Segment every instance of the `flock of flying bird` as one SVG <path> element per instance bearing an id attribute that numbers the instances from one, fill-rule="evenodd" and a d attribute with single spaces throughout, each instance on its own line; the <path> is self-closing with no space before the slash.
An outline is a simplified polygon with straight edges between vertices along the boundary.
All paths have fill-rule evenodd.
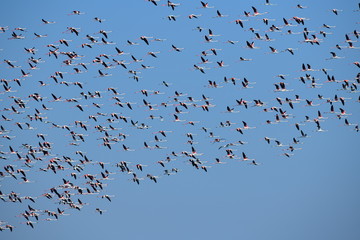
<path id="1" fill-rule="evenodd" d="M 107 20 L 95 17 L 89 23 L 99 29 L 96 33 L 84 33 L 82 28 L 66 27 L 59 40 L 37 48 L 32 46 L 40 39 L 49 39 L 51 35 L 34 33 L 30 28 L 0 26 L 0 41 L 16 41 L 25 58 L 14 60 L 10 55 L 0 54 L 3 59 L 1 67 L 1 123 L 0 182 L 8 184 L 0 188 L 1 207 L 11 204 L 26 205 L 19 213 L 20 222 L 34 228 L 41 220 L 52 221 L 80 210 L 90 202 L 93 195 L 110 202 L 114 196 L 104 193 L 108 182 L 114 174 L 120 175 L 137 185 L 146 180 L 157 183 L 159 178 L 176 174 L 187 166 L 206 172 L 213 166 L 239 161 L 256 166 L 263 163 L 253 158 L 255 154 L 241 149 L 252 141 L 245 139 L 262 126 L 242 119 L 242 114 L 256 110 L 270 117 L 261 121 L 266 125 L 291 123 L 298 133 L 284 144 L 275 136 L 263 136 L 261 144 L 275 146 L 284 158 L 291 158 L 308 136 L 305 125 L 314 126 L 315 132 L 324 132 L 323 122 L 338 119 L 347 127 L 358 133 L 359 125 L 349 120 L 350 113 L 345 110 L 348 101 L 360 101 L 360 97 L 355 97 L 360 81 L 360 73 L 346 80 L 340 80 L 325 66 L 316 70 L 307 62 L 298 67 L 299 72 L 297 78 L 306 88 L 317 89 L 335 85 L 340 91 L 332 96 L 317 95 L 317 99 L 302 99 L 295 89 L 290 89 L 287 74 L 276 75 L 281 80 L 273 84 L 272 94 L 276 95 L 275 99 L 261 98 L 248 101 L 246 90 L 258 87 L 256 83 L 245 78 L 224 76 L 220 81 L 208 80 L 197 98 L 176 89 L 177 83 L 164 80 L 153 80 L 158 89 L 145 89 L 141 87 L 147 80 L 145 71 L 161 71 L 160 66 L 153 67 L 145 64 L 165 57 L 165 53 L 153 50 L 159 45 L 168 45 L 168 58 L 175 58 L 189 49 L 180 47 L 181 43 L 169 43 L 169 39 L 145 36 L 139 36 L 137 40 L 127 40 L 124 46 L 111 41 L 112 31 L 102 29 Z M 235 19 L 210 4 L 201 1 L 197 4 L 199 9 L 204 9 L 204 14 L 186 14 L 188 21 L 204 18 L 232 18 L 230 24 L 236 24 L 241 30 L 253 33 L 253 39 L 231 40 L 220 42 L 220 35 L 214 34 L 214 29 L 197 26 L 192 34 L 200 34 L 204 50 L 195 54 L 200 61 L 190 65 L 196 76 L 210 78 L 212 73 L 229 66 L 222 59 L 222 49 L 213 47 L 208 48 L 206 44 L 218 45 L 227 44 L 238 46 L 249 54 L 263 42 L 269 43 L 267 54 L 289 54 L 295 58 L 303 44 L 311 45 L 315 50 L 336 33 L 335 26 L 323 24 L 320 31 L 308 28 L 309 18 L 285 16 L 277 20 L 265 18 L 268 12 L 257 10 L 264 7 L 268 11 L 279 6 L 266 1 L 264 6 L 251 7 L 251 11 L 244 11 L 241 18 Z M 59 176 L 60 182 L 39 195 L 26 195 L 6 187 L 15 182 L 31 185 L 38 174 L 45 178 L 50 174 Z M 356 29 L 345 34 L 343 43 L 338 42 L 330 52 L 329 60 L 346 61 L 346 57 L 336 55 L 342 50 L 357 51 L 356 44 L 360 34 Z M 181 11 L 182 4 L 169 1 L 146 0 L 156 7 L 164 7 L 170 14 L 163 19 L 172 23 L 183 21 L 173 12 Z M 275 49 L 271 35 L 284 37 L 297 36 L 299 48 Z M 213 99 L 204 92 L 211 90 L 226 92 L 231 87 L 239 88 L 240 99 Z M 126 87 L 116 81 L 110 81 L 117 72 L 124 73 L 126 84 L 140 88 L 137 92 L 124 92 Z M 52 67 L 50 77 L 42 80 L 36 76 L 41 71 L 41 66 L 49 62 Z M 215 126 L 208 126 L 206 119 L 211 112 L 226 118 Z M 316 114 L 313 118 L 307 115 L 302 119 L 294 115 L 301 105 L 309 108 L 309 115 Z M 0 223 L 0 231 L 14 231 L 14 224 L 4 219 Z M 205 150 L 219 152 L 218 156 L 213 157 L 196 150 L 206 141 Z M 39 203 L 44 200 L 60 204 L 53 209 L 43 209 Z M 39 18 L 45 32 L 47 25 L 57 25 L 61 22 Z M 90 151 L 101 151 L 107 160 L 92 159 Z M 86 17 L 85 13 L 75 10 L 68 14 L 68 18 Z M 328 9 L 335 19 L 338 14 L 346 14 L 338 9 Z M 263 23 L 264 31 L 251 27 L 259 20 Z M 298 4 L 293 7 L 305 14 L 308 7 Z M 146 53 L 141 58 L 133 52 L 135 47 Z M 360 68 L 360 62 L 349 62 L 355 70 Z M 250 58 L 240 57 L 238 62 L 252 62 Z M 320 104 L 328 105 L 328 112 L 320 110 Z M 101 214 L 107 211 L 95 206 L 94 210 Z M 37 92 L 29 92 L 33 84 L 37 84 Z M 183 116 L 193 115 L 195 120 L 185 120 Z M 223 108 L 218 107 L 228 100 L 232 102 Z M 107 53 L 89 55 L 98 51 Z M 208 58 L 214 59 L 214 65 Z"/>

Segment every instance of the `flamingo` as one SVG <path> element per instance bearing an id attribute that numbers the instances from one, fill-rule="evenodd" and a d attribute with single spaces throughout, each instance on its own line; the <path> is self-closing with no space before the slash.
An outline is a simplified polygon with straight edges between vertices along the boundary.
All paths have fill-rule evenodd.
<path id="1" fill-rule="evenodd" d="M 215 8 L 213 6 L 209 6 L 209 4 L 202 1 L 200 1 L 200 2 L 202 6 L 202 8 Z"/>
<path id="2" fill-rule="evenodd" d="M 175 10 L 175 7 L 177 7 L 181 4 L 179 3 L 174 3 L 168 0 L 167 2 L 167 6 L 172 8 L 172 10 Z"/>
<path id="3" fill-rule="evenodd" d="M 245 20 L 238 19 L 234 21 L 236 23 L 234 24 L 238 24 L 241 28 L 244 28 L 243 21 Z"/>
<path id="4" fill-rule="evenodd" d="M 1 27 L 0 25 L 0 31 L 4 33 L 4 32 L 8 30 L 8 26 L 4 27 Z"/>
<path id="5" fill-rule="evenodd" d="M 252 59 L 248 59 L 243 57 L 240 57 L 240 61 L 252 61 Z"/>
<path id="6" fill-rule="evenodd" d="M 197 71 L 198 69 L 201 73 L 205 74 L 204 68 L 199 66 L 195 64 L 194 63 L 194 67 Z"/>
<path id="7" fill-rule="evenodd" d="M 247 48 L 254 49 L 259 49 L 259 47 L 255 47 L 255 43 L 253 42 L 249 43 L 251 42 L 246 41 Z"/>
<path id="8" fill-rule="evenodd" d="M 326 60 L 337 59 L 341 59 L 345 57 L 342 57 L 336 56 L 338 55 L 334 52 L 330 52 L 331 56 L 332 54 L 331 58 L 327 58 Z"/>
<path id="9" fill-rule="evenodd" d="M 225 15 L 221 14 L 219 10 L 216 11 L 217 15 L 218 16 L 214 16 L 219 18 L 226 17 L 229 15 Z"/>
<path id="10" fill-rule="evenodd" d="M 185 48 L 179 48 L 174 45 L 172 45 L 173 50 L 178 51 L 176 52 L 180 52 Z"/>
<path id="11" fill-rule="evenodd" d="M 253 16 L 257 16 L 266 14 L 268 12 L 259 13 L 255 7 L 253 6 L 252 5 L 252 9 L 254 13 L 253 12 Z"/>
<path id="12" fill-rule="evenodd" d="M 26 37 L 21 35 L 23 34 L 17 34 L 14 32 L 12 32 L 12 38 L 8 38 L 11 39 L 23 39 Z"/>
<path id="13" fill-rule="evenodd" d="M 53 24 L 57 22 L 54 21 L 50 21 L 43 19 L 40 20 L 45 24 Z"/>
<path id="14" fill-rule="evenodd" d="M 188 18 L 191 19 L 195 18 L 196 19 L 202 16 L 201 14 L 192 14 L 188 15 Z M 201 33 L 201 29 L 197 29 L 200 31 Z"/>
<path id="15" fill-rule="evenodd" d="M 142 36 L 139 38 L 144 41 L 146 44 L 147 45 L 149 45 L 149 40 L 147 40 L 154 37 L 150 37 Z"/>
<path id="16" fill-rule="evenodd" d="M 242 154 L 242 161 L 255 161 L 255 159 L 249 159 L 245 153 L 243 151 Z"/>

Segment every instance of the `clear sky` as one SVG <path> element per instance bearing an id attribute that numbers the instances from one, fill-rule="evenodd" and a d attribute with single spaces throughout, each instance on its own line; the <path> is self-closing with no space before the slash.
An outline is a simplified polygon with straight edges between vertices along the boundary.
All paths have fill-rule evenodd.
<path id="1" fill-rule="evenodd" d="M 79 237 L 85 238 L 160 239 L 358 239 L 360 234 L 358 226 L 360 216 L 359 199 L 359 132 L 355 130 L 360 121 L 358 80 L 359 42 L 355 33 L 359 32 L 359 7 L 356 1 L 269 1 L 210 1 L 205 9 L 199 1 L 174 1 L 174 10 L 163 0 L 154 3 L 144 0 L 122 1 L 64 1 L 51 3 L 44 1 L 8 1 L 0 8 L 0 34 L 1 124 L 0 197 L 0 239 L 59 239 Z M 120 161 L 126 161 L 128 168 L 121 172 Z M 82 128 L 74 122 L 81 121 L 87 128 Z M 254 100 L 261 100 L 262 106 L 256 106 Z M 114 61 L 123 61 L 125 68 Z M 12 233 L 7 225 L 15 226 Z M 94 37 L 94 42 L 90 41 L 87 35 Z M 31 195 L 35 203 L 25 197 Z M 125 52 L 119 55 L 115 48 Z M 54 187 L 59 195 L 50 191 Z"/>

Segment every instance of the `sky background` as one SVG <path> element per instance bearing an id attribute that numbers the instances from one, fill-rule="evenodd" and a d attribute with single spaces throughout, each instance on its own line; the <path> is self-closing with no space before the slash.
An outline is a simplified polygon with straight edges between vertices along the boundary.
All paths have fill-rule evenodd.
<path id="1" fill-rule="evenodd" d="M 13 165 L 15 169 L 25 169 L 30 183 L 22 183 L 18 173 L 18 181 L 8 175 L 0 179 L 0 189 L 5 198 L 12 190 L 23 196 L 35 196 L 36 204 L 24 199 L 23 203 L 4 201 L 0 202 L 0 220 L 16 227 L 12 233 L 7 229 L 0 233 L 0 239 L 46 239 L 50 236 L 54 239 L 78 237 L 93 239 L 101 237 L 131 239 L 357 239 L 360 234 L 358 226 L 360 216 L 359 199 L 359 133 L 354 130 L 360 119 L 358 91 L 342 90 L 341 81 L 348 80 L 353 83 L 360 69 L 352 63 L 359 61 L 359 42 L 353 42 L 355 49 L 346 48 L 345 34 L 355 41 L 354 30 L 359 31 L 359 9 L 356 1 L 301 1 L 302 9 L 295 7 L 300 2 L 273 0 L 269 6 L 263 1 L 210 1 L 208 9 L 201 8 L 200 1 L 174 1 L 181 4 L 172 11 L 163 0 L 156 6 L 146 0 L 89 2 L 65 1 L 50 3 L 46 1 L 13 1 L 4 3 L 0 11 L 0 26 L 9 29 L 0 34 L 0 59 L 11 59 L 18 68 L 10 68 L 2 61 L 0 65 L 0 79 L 8 79 L 13 91 L 0 94 L 1 114 L 14 120 L 1 122 L 11 139 L 0 138 L 4 158 L 0 163 L 2 172 L 7 164 Z M 41 195 L 62 184 L 64 178 L 83 188 L 88 187 L 83 175 L 89 173 L 101 178 L 98 162 L 104 162 L 110 174 L 103 191 L 93 195 L 72 195 L 74 202 L 79 198 L 86 204 L 78 211 L 57 203 L 56 196 L 50 200 Z M 118 129 L 108 132 L 112 135 L 123 133 L 128 135 L 125 141 L 111 144 L 111 150 L 101 145 L 104 134 L 93 129 L 95 125 L 109 126 L 107 119 L 110 113 L 116 113 L 152 127 L 148 129 L 138 129 L 120 120 L 110 124 Z M 46 140 L 52 143 L 51 156 L 32 162 L 30 169 L 14 154 L 9 153 L 9 145 L 25 158 L 24 142 L 37 148 L 40 139 L 35 136 L 39 133 L 45 134 Z M 92 162 L 86 165 L 75 181 L 70 175 L 74 171 L 65 163 L 60 163 L 67 168 L 56 173 L 39 171 L 48 165 L 51 158 L 69 156 L 78 163 L 81 158 L 75 151 L 83 151 Z M 86 72 L 74 74 L 73 66 L 64 66 L 65 55 L 57 58 L 47 56 L 49 44 L 59 45 L 59 52 L 74 51 L 83 57 L 73 61 L 88 63 Z M 184 103 L 190 95 L 200 106 L 203 93 L 214 106 L 208 113 L 190 105 L 188 110 L 174 103 L 175 91 L 185 94 L 177 98 Z M 198 157 L 209 172 L 193 168 L 181 151 L 192 151 L 186 133 L 193 134 Z M 111 55 L 109 59 L 126 60 L 128 70 L 118 66 L 108 69 L 91 61 L 101 54 Z M 81 48 L 81 43 L 89 43 L 86 34 L 101 38 L 100 30 L 110 31 L 108 41 L 115 44 L 95 44 L 90 48 Z M 32 229 L 25 224 L 26 220 L 20 216 L 30 204 L 41 216 Z M 293 16 L 306 18 L 304 26 L 282 27 L 281 31 L 269 32 L 269 25 L 283 26 L 283 17 L 296 26 Z M 266 120 L 275 121 L 275 112 L 262 111 L 274 107 L 285 109 L 291 117 L 276 124 L 266 124 Z M 342 107 L 348 114 L 339 119 L 332 113 L 326 99 L 334 99 L 335 95 L 345 98 L 345 107 L 339 102 L 333 102 L 336 113 Z M 114 165 L 125 160 L 142 180 L 139 185 L 132 181 L 132 174 L 123 173 Z M 39 49 L 33 57 L 42 59 L 38 70 L 29 70 L 27 59 L 32 55 L 25 52 L 24 47 Z M 71 130 L 85 135 L 85 142 L 77 142 L 75 147 L 68 130 L 53 127 L 51 123 L 70 126 Z M 57 71 L 65 72 L 63 81 L 82 82 L 83 89 L 73 85 L 56 84 L 50 77 Z M 302 31 L 305 26 L 320 39 L 320 45 L 305 44 Z M 117 107 L 109 87 L 115 88 L 124 102 L 131 102 L 133 109 Z M 56 211 L 57 206 L 66 212 L 55 221 L 45 221 L 44 210 Z M 323 71 L 301 71 L 303 62 L 315 69 L 325 69 L 340 82 L 329 83 Z M 281 107 L 275 98 L 295 98 L 295 93 L 302 99 L 291 109 L 285 102 Z M 227 159 L 224 144 L 244 141 L 245 145 L 229 147 L 239 159 Z M 51 93 L 64 99 L 76 98 L 84 108 L 83 112 L 76 108 L 77 103 L 52 101 Z M 218 56 L 208 55 L 209 64 L 201 64 L 201 51 L 217 48 Z M 34 115 L 36 109 L 40 110 L 50 123 L 29 120 L 26 115 Z M 320 122 L 323 132 L 318 132 L 314 121 L 305 122 L 306 115 L 312 120 L 317 117 L 317 110 L 326 118 Z M 317 88 L 311 88 L 308 80 L 305 85 L 298 79 L 308 73 L 316 78 Z M 102 98 L 84 99 L 79 92 L 100 91 Z M 25 39 L 9 39 L 14 28 L 26 28 L 26 32 L 14 31 L 23 35 Z M 266 33 L 273 41 L 255 40 L 250 26 L 263 37 Z M 27 109 L 19 109 L 14 103 L 12 96 L 26 101 Z M 286 82 L 287 92 L 275 92 L 274 83 Z M 147 46 L 139 36 L 167 39 L 161 42 L 151 41 Z M 244 11 L 253 13 L 252 6 L 265 15 L 245 18 Z M 277 147 L 274 139 L 300 149 L 290 153 L 288 146 Z M 215 42 L 206 43 L 204 37 L 210 28 L 216 36 L 212 37 Z M 174 106 L 187 113 L 178 114 L 182 122 L 174 122 Z M 156 162 L 169 156 L 174 159 L 163 168 Z M 87 131 L 75 126 L 75 120 L 82 120 L 89 126 Z M 235 129 L 243 126 L 242 121 L 255 128 L 238 133 Z M 127 71 L 131 69 L 141 72 L 137 83 Z M 27 96 L 37 92 L 45 99 L 40 103 Z M 166 149 L 144 149 L 144 140 L 151 146 L 158 144 Z M 178 168 L 179 172 L 170 176 L 164 175 L 164 169 Z M 257 166 L 241 159 L 241 152 L 257 162 Z M 235 99 L 248 100 L 248 109 L 237 105 Z M 303 139 L 294 124 L 301 123 L 300 127 L 309 136 Z M 87 117 L 99 113 L 107 113 L 95 122 Z M 260 99 L 266 104 L 262 107 L 254 107 L 253 99 Z M 67 31 L 67 27 L 79 28 L 79 37 Z M 235 85 L 224 83 L 224 77 L 238 79 Z M 157 111 L 149 111 L 142 99 L 153 104 Z M 159 177 L 156 184 L 145 176 L 149 173 Z M 250 88 L 242 88 L 241 81 L 245 78 L 250 81 Z M 4 109 L 12 106 L 22 112 L 18 115 Z M 194 69 L 193 64 L 207 68 L 204 74 Z M 58 44 L 60 39 L 71 40 L 68 47 Z M 256 49 L 246 48 L 246 41 L 255 42 Z M 143 172 L 136 170 L 135 164 L 146 164 Z M 244 29 L 234 23 L 236 19 L 244 20 Z M 209 87 L 208 80 L 219 83 L 219 88 Z M 148 51 L 159 52 L 157 59 L 147 55 Z M 132 62 L 131 55 L 143 59 L 142 63 Z M 234 122 L 230 127 L 220 127 L 220 122 Z M 116 55 L 115 46 L 129 54 Z M 98 70 L 112 75 L 108 77 L 98 77 Z M 22 78 L 21 69 L 31 73 L 30 77 Z M 305 99 L 313 100 L 315 107 L 306 106 Z M 215 143 L 209 132 L 221 139 L 221 143 Z M 223 60 L 226 67 L 218 68 L 216 62 Z M 342 58 L 330 60 L 332 51 Z M 227 105 L 239 112 L 226 113 Z M 202 15 L 197 19 L 188 19 L 189 14 Z M 271 54 L 269 46 L 276 48 L 280 53 Z M 34 32 L 49 37 L 35 39 Z M 180 52 L 172 51 L 172 45 L 184 49 Z M 100 197 L 105 194 L 111 195 L 111 202 Z M 151 94 L 147 97 L 140 93 L 145 88 Z M 216 18 L 216 10 L 228 17 Z M 168 15 L 176 15 L 176 21 L 168 21 Z M 11 80 L 15 78 L 21 79 L 21 87 Z M 41 19 L 57 22 L 53 24 L 43 24 Z M 26 129 L 24 122 L 30 123 L 34 130 Z M 123 151 L 123 144 L 136 151 Z M 293 47 L 295 55 L 283 51 Z M 165 141 L 154 143 L 154 135 Z M 270 19 L 268 27 L 263 23 L 262 18 Z M 24 130 L 17 128 L 16 121 L 24 125 Z M 166 137 L 159 135 L 160 130 L 168 131 Z M 85 14 L 70 15 L 74 9 Z M 96 207 L 105 210 L 102 215 L 95 211 Z M 149 119 L 150 113 L 163 119 Z M 293 145 L 292 138 L 298 139 L 301 144 Z M 105 19 L 102 23 L 94 21 L 94 17 Z M 288 28 L 298 34 L 286 35 Z M 264 137 L 272 138 L 270 145 L 265 142 Z M 127 40 L 139 43 L 129 47 Z M 253 60 L 240 62 L 240 56 Z M 219 158 L 224 164 L 215 164 L 215 158 Z M 42 103 L 53 110 L 42 110 Z M 325 31 L 329 34 L 324 38 L 319 31 Z M 279 73 L 286 75 L 284 80 L 278 78 Z M 340 9 L 336 16 L 330 9 Z M 199 26 L 205 29 L 201 33 L 195 29 Z M 342 45 L 342 50 L 335 49 L 336 44 Z M 170 156 L 172 151 L 178 153 L 178 157 Z M 141 69 L 141 64 L 154 68 Z M 40 87 L 39 80 L 49 85 Z M 353 125 L 345 126 L 345 118 Z M 325 29 L 323 24 L 336 27 Z M 169 87 L 163 86 L 162 81 L 169 83 Z M 166 101 L 169 107 L 159 106 Z M 159 91 L 163 94 L 155 95 L 151 92 Z M 101 104 L 99 110 L 92 103 Z M 196 125 L 185 124 L 193 120 Z M 283 153 L 293 154 L 288 158 Z M 237 41 L 229 45 L 228 40 Z"/>

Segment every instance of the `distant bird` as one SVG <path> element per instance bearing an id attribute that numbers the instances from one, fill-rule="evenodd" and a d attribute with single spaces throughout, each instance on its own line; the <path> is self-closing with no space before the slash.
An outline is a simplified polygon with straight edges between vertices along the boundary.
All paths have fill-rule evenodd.
<path id="1" fill-rule="evenodd" d="M 56 22 L 53 21 L 48 21 L 44 19 L 42 19 L 42 22 L 45 24 L 52 24 Z"/>
<path id="2" fill-rule="evenodd" d="M 215 8 L 213 6 L 209 6 L 209 4 L 202 1 L 200 1 L 202 6 L 202 8 Z"/>
<path id="3" fill-rule="evenodd" d="M 178 51 L 176 52 L 180 52 L 185 48 L 179 48 L 173 45 L 172 46 L 173 50 Z"/>

